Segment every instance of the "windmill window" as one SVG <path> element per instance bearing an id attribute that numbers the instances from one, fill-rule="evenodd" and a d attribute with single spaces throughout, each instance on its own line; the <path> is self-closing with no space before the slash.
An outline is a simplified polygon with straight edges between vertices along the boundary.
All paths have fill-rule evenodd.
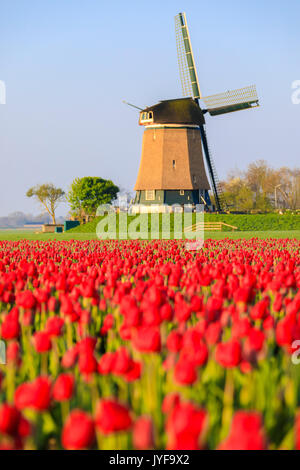
<path id="1" fill-rule="evenodd" d="M 153 122 L 153 112 L 151 111 L 149 112 L 142 112 L 140 116 L 140 122 L 143 123 L 148 123 Z"/>
<path id="2" fill-rule="evenodd" d="M 155 200 L 155 190 L 146 190 L 146 196 L 145 194 L 146 200 L 151 201 Z"/>
<path id="3" fill-rule="evenodd" d="M 183 196 L 184 194 L 184 190 L 180 190 L 180 195 Z"/>
<path id="4" fill-rule="evenodd" d="M 172 163 L 173 169 L 176 169 L 176 162 L 174 159 Z"/>
<path id="5" fill-rule="evenodd" d="M 193 183 L 196 183 L 197 181 L 197 179 L 195 175 L 193 175 Z"/>

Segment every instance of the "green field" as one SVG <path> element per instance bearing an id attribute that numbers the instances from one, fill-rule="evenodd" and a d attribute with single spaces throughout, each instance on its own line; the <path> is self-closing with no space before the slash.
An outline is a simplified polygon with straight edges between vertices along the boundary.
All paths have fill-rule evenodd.
<path id="1" fill-rule="evenodd" d="M 293 230 L 294 231 L 300 231 L 300 213 L 286 213 L 282 215 L 276 213 L 260 214 L 228 214 L 204 213 L 204 222 L 222 222 L 232 226 L 237 227 L 237 231 L 247 232 L 268 231 L 279 231 L 284 232 Z M 98 217 L 86 224 L 72 229 L 71 228 L 70 233 L 96 233 L 96 228 L 102 217 Z M 174 225 L 174 214 L 170 214 L 170 224 L 171 232 Z M 232 232 L 231 228 L 224 225 L 222 231 L 227 232 Z M 128 216 L 128 224 L 135 219 L 135 216 Z M 148 229 L 150 232 L 151 223 L 151 219 L 149 216 L 148 221 Z M 119 219 L 117 214 L 116 218 L 117 230 Z M 193 223 L 195 222 L 196 214 L 193 214 Z"/>
<path id="2" fill-rule="evenodd" d="M 222 239 L 227 237 L 233 239 L 247 239 L 255 237 L 266 239 L 267 238 L 291 238 L 300 239 L 300 213 L 287 213 L 280 215 L 276 213 L 260 214 L 211 214 L 205 213 L 204 218 L 205 222 L 222 222 L 229 225 L 223 227 L 221 232 L 205 231 L 204 235 L 205 239 Z M 98 217 L 84 225 L 81 225 L 70 230 L 68 232 L 51 234 L 19 229 L 13 230 L 0 230 L 0 240 L 17 240 L 21 239 L 44 240 L 93 240 L 97 239 L 96 230 L 98 224 L 103 217 Z M 170 230 L 172 235 L 174 228 L 174 214 L 170 214 Z M 119 228 L 119 217 L 117 214 L 116 221 L 116 229 L 118 234 Z M 151 228 L 151 219 L 149 216 L 148 221 L 148 231 L 150 234 Z M 132 222 L 136 216 L 128 216 L 128 224 Z M 159 224 L 161 230 L 162 225 L 162 219 L 160 215 Z M 236 226 L 237 230 L 233 232 L 231 226 Z M 193 214 L 193 223 L 195 223 L 196 214 Z"/>
<path id="3" fill-rule="evenodd" d="M 247 239 L 255 237 L 266 239 L 267 238 L 291 238 L 300 239 L 300 212 L 293 213 L 289 212 L 282 215 L 276 213 L 258 214 L 227 214 L 205 213 L 204 218 L 205 222 L 222 222 L 229 225 L 223 227 L 221 232 L 217 232 L 205 231 L 205 239 L 222 239 L 227 237 L 233 239 Z M 52 234 L 37 233 L 32 230 L 0 230 L 0 240 L 17 240 L 21 239 L 44 240 L 93 240 L 97 239 L 96 230 L 98 224 L 103 217 L 98 217 L 84 225 L 81 225 L 61 234 L 60 233 Z M 174 214 L 170 214 L 170 229 L 172 234 L 174 227 Z M 117 214 L 116 221 L 116 228 L 118 234 L 119 224 L 119 217 Z M 148 221 L 148 231 L 151 232 L 151 219 L 149 216 Z M 128 224 L 134 220 L 136 216 L 128 216 Z M 237 227 L 237 231 L 232 231 L 231 226 Z M 196 214 L 193 214 L 193 224 L 195 221 Z M 162 224 L 162 220 L 160 215 L 160 231 Z"/>
<path id="4" fill-rule="evenodd" d="M 84 232 L 71 232 L 51 234 L 38 233 L 27 231 L 13 230 L 9 231 L 3 229 L 0 233 L 0 240 L 19 240 L 23 239 L 34 240 L 95 240 L 97 237 L 95 232 L 90 233 Z M 300 230 L 294 230 L 282 231 L 278 230 L 274 231 L 254 231 L 232 232 L 213 232 L 205 231 L 205 239 L 222 239 L 226 238 L 235 239 L 248 239 L 257 237 L 261 239 L 272 238 L 291 238 L 300 240 Z"/>

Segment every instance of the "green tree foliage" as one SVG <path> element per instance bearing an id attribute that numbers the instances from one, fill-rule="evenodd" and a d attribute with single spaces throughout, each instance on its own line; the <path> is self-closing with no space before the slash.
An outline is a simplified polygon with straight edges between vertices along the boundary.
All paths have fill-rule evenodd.
<path id="1" fill-rule="evenodd" d="M 294 210 L 300 208 L 300 169 L 291 169 L 284 167 L 277 169 L 271 168 L 265 160 L 259 160 L 250 164 L 245 172 L 238 171 L 234 171 L 229 174 L 227 180 L 222 182 L 223 191 L 227 202 L 232 210 L 247 212 L 254 210 L 260 212 L 271 211 L 275 209 L 289 209 Z"/>
<path id="2" fill-rule="evenodd" d="M 55 212 L 60 202 L 64 201 L 65 192 L 60 188 L 56 187 L 52 184 L 44 184 L 42 185 L 38 185 L 29 189 L 26 194 L 27 197 L 34 197 L 46 210 L 51 217 L 53 224 L 56 224 Z"/>
<path id="3" fill-rule="evenodd" d="M 240 211 L 248 211 L 252 209 L 253 203 L 252 192 L 243 179 L 237 176 L 238 177 L 232 177 L 229 181 L 225 183 L 224 188 L 224 194 L 225 198 L 235 210 Z"/>
<path id="4" fill-rule="evenodd" d="M 87 215 L 95 215 L 99 205 L 103 204 L 107 204 L 114 200 L 120 188 L 111 181 L 98 177 L 84 177 L 82 178 L 76 178 L 73 182 L 67 196 L 67 200 L 70 205 L 72 215 L 80 219 L 81 219 Z"/>

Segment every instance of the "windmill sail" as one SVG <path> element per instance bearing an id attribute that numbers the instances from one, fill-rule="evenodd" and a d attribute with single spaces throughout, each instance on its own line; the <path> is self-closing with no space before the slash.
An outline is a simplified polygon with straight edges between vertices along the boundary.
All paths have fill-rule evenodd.
<path id="1" fill-rule="evenodd" d="M 175 26 L 177 50 L 179 68 L 182 87 L 184 97 L 193 97 L 197 99 L 201 98 L 201 94 L 198 81 L 190 39 L 185 13 L 179 13 L 175 18 Z"/>
<path id="2" fill-rule="evenodd" d="M 195 66 L 190 39 L 185 13 L 179 13 L 175 18 L 175 26 L 177 50 L 178 59 L 182 88 L 183 92 L 183 96 L 193 97 L 199 105 L 199 99 L 202 99 L 198 81 L 197 72 Z M 222 192 L 215 167 L 211 157 L 207 141 L 204 125 L 200 125 L 201 139 L 212 188 L 215 199 L 216 207 L 218 211 L 222 211 L 224 204 Z"/>
<path id="3" fill-rule="evenodd" d="M 257 93 L 255 85 L 253 85 L 244 88 L 204 97 L 202 99 L 207 107 L 207 111 L 213 116 L 232 112 L 259 106 Z"/>

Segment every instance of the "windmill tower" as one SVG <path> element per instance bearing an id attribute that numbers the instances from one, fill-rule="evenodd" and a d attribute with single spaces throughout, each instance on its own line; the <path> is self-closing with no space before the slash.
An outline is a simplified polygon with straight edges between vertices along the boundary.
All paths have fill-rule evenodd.
<path id="1" fill-rule="evenodd" d="M 226 206 L 222 193 L 214 163 L 211 156 L 206 136 L 204 115 L 208 113 L 214 116 L 259 106 L 255 85 L 248 87 L 211 96 L 203 97 L 200 91 L 185 13 L 179 13 L 175 18 L 175 26 L 178 60 L 183 93 L 184 98 L 162 101 L 155 105 L 141 110 L 139 117 L 139 124 L 145 127 L 143 138 L 142 153 L 138 175 L 135 186 L 136 194 L 135 203 L 148 206 L 164 204 L 202 204 L 211 209 L 211 203 L 208 190 L 212 189 L 215 200 L 215 207 L 217 211 L 222 211 Z M 203 153 L 210 180 L 210 185 L 206 174 Z"/>

